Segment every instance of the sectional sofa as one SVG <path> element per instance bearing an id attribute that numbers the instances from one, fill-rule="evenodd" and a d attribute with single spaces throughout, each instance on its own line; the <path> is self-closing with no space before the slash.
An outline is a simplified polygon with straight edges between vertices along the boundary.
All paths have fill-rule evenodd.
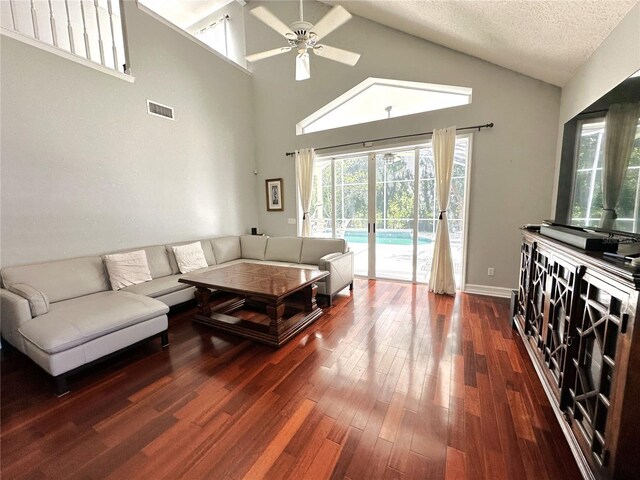
<path id="1" fill-rule="evenodd" d="M 169 345 L 167 315 L 169 307 L 194 299 L 194 288 L 177 281 L 181 276 L 172 247 L 193 242 L 152 246 L 132 250 L 144 250 L 152 280 L 126 287 L 116 291 L 112 289 L 102 256 L 93 256 L 36 264 L 3 268 L 1 272 L 2 286 L 0 297 L 1 332 L 3 339 L 28 356 L 55 378 L 57 395 L 68 393 L 67 377 L 86 365 L 102 359 L 136 343 L 159 335 L 163 348 Z M 197 271 L 205 271 L 238 262 L 256 262 L 325 270 L 331 274 L 318 282 L 318 296 L 331 305 L 332 296 L 353 283 L 353 254 L 342 239 L 252 236 L 244 235 L 199 240 L 208 266 Z"/>

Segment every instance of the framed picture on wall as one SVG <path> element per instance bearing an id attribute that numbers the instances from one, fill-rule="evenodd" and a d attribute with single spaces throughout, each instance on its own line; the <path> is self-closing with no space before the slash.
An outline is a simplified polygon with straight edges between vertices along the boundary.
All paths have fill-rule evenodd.
<path id="1" fill-rule="evenodd" d="M 266 190 L 267 211 L 283 211 L 283 181 L 281 177 L 276 179 L 269 179 L 265 180 Z"/>

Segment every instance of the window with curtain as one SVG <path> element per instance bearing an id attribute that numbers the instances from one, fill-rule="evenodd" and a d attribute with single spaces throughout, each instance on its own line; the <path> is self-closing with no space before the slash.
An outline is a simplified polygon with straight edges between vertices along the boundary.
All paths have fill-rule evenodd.
<path id="1" fill-rule="evenodd" d="M 603 211 L 602 173 L 604 157 L 605 118 L 598 118 L 581 121 L 578 126 L 576 156 L 576 165 L 571 212 L 571 224 L 598 228 Z M 640 213 L 640 121 L 636 137 L 618 206 L 616 223 L 619 229 L 634 231 L 634 220 Z"/>
<path id="2" fill-rule="evenodd" d="M 220 18 L 201 28 L 193 33 L 194 37 L 201 41 L 226 57 L 229 57 L 228 40 L 228 24 L 229 16 L 225 15 Z"/>

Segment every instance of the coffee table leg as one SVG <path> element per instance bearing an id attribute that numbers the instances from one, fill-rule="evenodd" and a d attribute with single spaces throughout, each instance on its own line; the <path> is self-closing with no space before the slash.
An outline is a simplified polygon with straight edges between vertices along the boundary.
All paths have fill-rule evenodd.
<path id="1" fill-rule="evenodd" d="M 270 320 L 270 333 L 278 335 L 280 332 L 282 322 L 282 318 L 284 314 L 285 308 L 284 303 L 268 303 L 266 306 L 266 312 Z"/>
<path id="2" fill-rule="evenodd" d="M 195 297 L 197 301 L 197 310 L 200 315 L 209 317 L 211 313 L 211 308 L 209 302 L 212 291 L 207 288 L 201 287 L 197 287 L 195 293 Z"/>
<path id="3" fill-rule="evenodd" d="M 317 293 L 317 286 L 315 283 L 304 288 L 302 292 L 304 300 L 305 312 L 311 312 L 317 309 L 316 295 Z"/>

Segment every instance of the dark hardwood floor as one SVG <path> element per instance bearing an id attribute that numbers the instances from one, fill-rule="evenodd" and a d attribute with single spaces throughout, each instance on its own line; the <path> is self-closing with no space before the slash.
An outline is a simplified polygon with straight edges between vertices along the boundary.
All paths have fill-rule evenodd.
<path id="1" fill-rule="evenodd" d="M 50 378 L 16 350 L 4 347 L 1 356 L 1 462 L 3 479 L 104 479 L 200 479 L 327 479 L 570 479 L 579 478 L 577 467 L 519 338 L 510 327 L 507 300 L 461 294 L 453 298 L 428 294 L 426 286 L 358 280 L 352 295 L 346 290 L 316 323 L 279 350 L 218 333 L 191 321 L 193 306 L 170 314 L 170 348 L 162 351 L 157 339 L 70 379 L 71 395 L 56 399 Z"/>

